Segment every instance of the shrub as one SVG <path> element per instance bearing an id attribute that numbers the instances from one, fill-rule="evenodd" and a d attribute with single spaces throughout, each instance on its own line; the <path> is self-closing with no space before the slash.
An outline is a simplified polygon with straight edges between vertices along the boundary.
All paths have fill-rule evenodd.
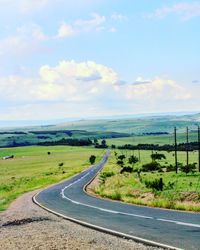
<path id="1" fill-rule="evenodd" d="M 138 162 L 139 160 L 136 156 L 132 155 L 133 156 L 130 156 L 128 160 L 130 165 L 131 163 L 132 165 Z"/>
<path id="2" fill-rule="evenodd" d="M 62 162 L 58 164 L 59 166 L 60 167 L 61 167 L 65 164 Z"/>
<path id="3" fill-rule="evenodd" d="M 100 174 L 100 178 L 104 183 L 106 179 L 115 175 L 114 174 L 113 172 L 103 172 Z"/>
<path id="4" fill-rule="evenodd" d="M 145 184 L 145 186 L 148 188 L 152 188 L 153 190 L 162 191 L 163 191 L 164 183 L 163 184 L 163 180 L 161 177 L 160 179 L 156 179 L 152 181 L 147 181 L 146 179 Z"/>
<path id="5" fill-rule="evenodd" d="M 118 158 L 118 159 L 122 161 L 126 158 L 125 155 L 121 154 L 123 155 L 119 155 Z"/>
<path id="6" fill-rule="evenodd" d="M 133 168 L 129 166 L 125 167 L 123 167 L 123 168 L 120 172 L 121 174 L 125 172 L 130 173 L 131 173 L 133 172 Z"/>
<path id="7" fill-rule="evenodd" d="M 160 170 L 161 168 L 160 164 L 157 162 L 152 162 L 150 163 L 144 164 L 142 167 L 142 171 L 146 172 Z"/>
<path id="8" fill-rule="evenodd" d="M 91 155 L 89 159 L 90 163 L 90 164 L 94 164 L 96 160 L 96 156 L 92 155 Z"/>
<path id="9" fill-rule="evenodd" d="M 124 163 L 122 160 L 118 160 L 117 162 L 117 166 L 118 165 L 121 167 L 123 167 Z"/>
<path id="10" fill-rule="evenodd" d="M 171 182 L 169 181 L 167 185 L 165 187 L 166 190 L 169 190 L 174 189 L 175 182 Z"/>
<path id="11" fill-rule="evenodd" d="M 196 163 L 192 163 L 194 164 L 182 165 L 180 165 L 180 170 L 183 172 L 187 174 L 190 172 L 194 173 L 196 170 Z"/>
<path id="12" fill-rule="evenodd" d="M 152 154 L 151 157 L 153 161 L 158 160 L 166 159 L 166 156 L 164 154 L 154 153 L 156 154 Z"/>
<path id="13" fill-rule="evenodd" d="M 174 165 L 170 164 L 171 165 L 166 166 L 166 172 L 171 172 L 176 170 L 176 167 Z"/>

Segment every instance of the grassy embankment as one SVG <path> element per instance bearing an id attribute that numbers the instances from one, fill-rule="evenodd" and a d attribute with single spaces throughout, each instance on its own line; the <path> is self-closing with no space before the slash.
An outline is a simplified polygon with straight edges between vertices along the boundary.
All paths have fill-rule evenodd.
<path id="1" fill-rule="evenodd" d="M 121 167 L 116 164 L 116 159 L 113 151 L 110 158 L 110 159 L 100 174 L 100 184 L 93 188 L 95 192 L 103 197 L 109 198 L 135 204 L 166 208 L 194 211 L 200 211 L 200 173 L 196 172 L 187 174 L 179 172 L 177 175 L 173 172 L 141 172 L 139 177 L 138 172 L 120 174 Z M 151 181 L 159 178 L 163 178 L 164 184 L 164 191 L 157 191 L 146 187 L 145 181 Z M 141 162 L 135 164 L 134 168 L 139 169 L 142 165 L 151 161 L 150 155 L 152 151 L 140 151 Z M 160 161 L 161 165 L 165 165 L 174 164 L 174 160 L 173 153 L 161 152 L 165 154 L 167 159 Z M 190 152 L 190 162 L 197 162 L 198 157 L 197 152 Z M 178 152 L 179 162 L 185 162 L 186 156 L 185 152 Z M 128 151 L 116 151 L 120 154 L 124 154 L 128 157 L 134 152 Z M 138 156 L 138 152 L 136 150 L 134 155 Z"/>
<path id="2" fill-rule="evenodd" d="M 46 147 L 32 146 L 30 147 L 6 148 L 0 149 L 0 211 L 5 210 L 13 200 L 23 193 L 37 189 L 43 188 L 49 185 L 70 177 L 80 172 L 90 166 L 89 157 L 92 153 L 97 156 L 96 162 L 100 160 L 103 153 L 103 151 L 88 147 L 72 147 L 62 146 Z M 3 160 L 2 157 L 7 155 L 15 155 L 14 159 L 7 160 Z M 46 154 L 49 152 L 51 153 L 50 155 Z"/>

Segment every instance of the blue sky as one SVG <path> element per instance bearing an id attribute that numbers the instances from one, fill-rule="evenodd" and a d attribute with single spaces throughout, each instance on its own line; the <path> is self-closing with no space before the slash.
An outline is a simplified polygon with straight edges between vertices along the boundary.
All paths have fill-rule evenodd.
<path id="1" fill-rule="evenodd" d="M 199 62 L 200 50 L 200 1 L 182 1 L 116 0 L 72 0 L 0 0 L 0 103 L 0 120 L 53 119 L 72 117 L 83 117 L 145 113 L 192 111 L 199 111 L 200 107 L 200 66 Z"/>

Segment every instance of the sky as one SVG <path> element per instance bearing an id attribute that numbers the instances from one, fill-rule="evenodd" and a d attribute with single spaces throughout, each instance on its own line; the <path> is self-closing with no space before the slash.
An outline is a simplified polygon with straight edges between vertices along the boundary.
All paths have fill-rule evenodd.
<path id="1" fill-rule="evenodd" d="M 161 0 L 72 0 L 0 0 L 0 120 L 41 120 L 77 117 L 86 117 L 156 113 L 190 111 L 200 111 L 200 28 L 200 1 L 187 0 L 183 1 Z"/>

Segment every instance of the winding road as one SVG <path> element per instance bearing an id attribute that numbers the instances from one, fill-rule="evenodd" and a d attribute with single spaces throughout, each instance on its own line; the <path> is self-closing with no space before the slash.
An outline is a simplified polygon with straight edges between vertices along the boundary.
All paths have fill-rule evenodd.
<path id="1" fill-rule="evenodd" d="M 99 164 L 88 169 L 66 181 L 46 189 L 41 192 L 34 197 L 33 196 L 34 202 L 51 212 L 70 220 L 77 222 L 86 226 L 90 227 L 116 235 L 133 239 L 137 241 L 149 244 L 155 246 L 161 246 L 168 249 L 186 249 L 190 250 L 195 249 L 200 249 L 200 213 L 191 213 L 139 206 L 105 200 L 88 195 L 84 190 L 85 185 L 91 181 L 102 168 L 106 162 L 109 156 L 107 153 Z"/>

